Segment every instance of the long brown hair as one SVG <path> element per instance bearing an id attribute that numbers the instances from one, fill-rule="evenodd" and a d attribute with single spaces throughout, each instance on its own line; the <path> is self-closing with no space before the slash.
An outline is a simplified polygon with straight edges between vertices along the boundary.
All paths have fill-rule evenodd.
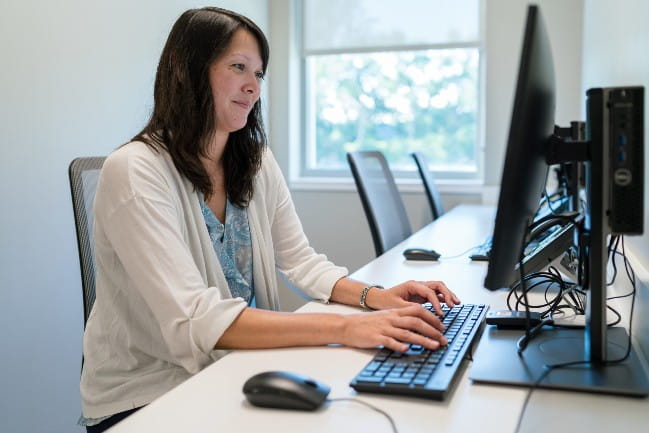
<path id="1" fill-rule="evenodd" d="M 250 32 L 257 40 L 265 74 L 268 63 L 269 47 L 264 34 L 250 19 L 228 10 L 213 7 L 185 11 L 174 24 L 161 55 L 154 86 L 154 109 L 148 124 L 132 139 L 143 141 L 158 151 L 161 147 L 168 151 L 178 171 L 188 179 L 197 190 L 208 196 L 213 192 L 213 185 L 199 157 L 206 156 L 209 140 L 216 128 L 212 95 L 208 74 L 210 65 L 226 50 L 235 32 L 241 28 Z M 257 100 L 251 111 L 245 127 L 230 134 L 223 155 L 226 194 L 231 203 L 245 207 L 253 195 L 253 180 L 261 165 L 262 154 L 267 142 L 261 114 L 261 100 Z"/>

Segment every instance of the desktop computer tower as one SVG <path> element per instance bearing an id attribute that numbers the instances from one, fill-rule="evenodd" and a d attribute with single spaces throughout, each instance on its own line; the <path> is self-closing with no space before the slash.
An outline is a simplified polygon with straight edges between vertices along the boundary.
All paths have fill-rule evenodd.
<path id="1" fill-rule="evenodd" d="M 644 194 L 644 138 L 643 133 L 644 111 L 643 107 L 644 91 L 642 87 L 591 88 L 587 93 L 587 106 L 586 139 L 589 143 L 590 154 L 586 164 L 587 197 L 584 227 L 588 236 L 583 245 L 587 247 L 587 264 L 588 274 L 586 312 L 586 336 L 587 358 L 597 363 L 611 358 L 607 354 L 607 302 L 606 289 L 608 280 L 606 271 L 609 259 L 608 235 L 627 235 L 641 234 L 643 230 Z"/>
<path id="2" fill-rule="evenodd" d="M 643 107 L 644 87 L 627 87 L 595 88 L 587 91 L 587 138 L 591 143 L 591 160 L 600 159 L 601 164 L 593 164 L 594 169 L 588 174 L 593 182 L 605 182 L 602 186 L 603 200 L 602 205 L 610 234 L 641 234 L 643 230 L 644 184 L 644 111 Z"/>

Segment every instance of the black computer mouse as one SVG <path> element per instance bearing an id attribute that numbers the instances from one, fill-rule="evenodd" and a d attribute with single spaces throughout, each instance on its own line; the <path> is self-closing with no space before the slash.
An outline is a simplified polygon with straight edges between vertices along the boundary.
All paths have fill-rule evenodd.
<path id="1" fill-rule="evenodd" d="M 257 374 L 248 379 L 243 386 L 243 392 L 249 402 L 256 406 L 275 408 L 305 410 L 314 410 L 322 405 L 330 391 L 330 387 L 313 379 L 294 373 L 283 371 L 269 371 Z"/>
<path id="2" fill-rule="evenodd" d="M 407 260 L 433 261 L 437 261 L 441 256 L 439 253 L 434 250 L 430 249 L 418 248 L 409 248 L 405 250 L 404 249 L 403 254 Z"/>

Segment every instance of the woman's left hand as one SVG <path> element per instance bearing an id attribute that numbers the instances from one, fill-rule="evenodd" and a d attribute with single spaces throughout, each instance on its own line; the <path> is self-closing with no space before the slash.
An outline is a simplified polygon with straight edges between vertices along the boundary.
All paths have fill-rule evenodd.
<path id="1" fill-rule="evenodd" d="M 438 314 L 442 314 L 440 302 L 444 302 L 450 307 L 461 303 L 458 297 L 441 281 L 416 281 L 410 280 L 385 290 L 375 289 L 370 290 L 367 295 L 366 304 L 373 309 L 386 309 L 404 307 L 413 304 L 421 304 L 426 302 L 430 302 Z"/>

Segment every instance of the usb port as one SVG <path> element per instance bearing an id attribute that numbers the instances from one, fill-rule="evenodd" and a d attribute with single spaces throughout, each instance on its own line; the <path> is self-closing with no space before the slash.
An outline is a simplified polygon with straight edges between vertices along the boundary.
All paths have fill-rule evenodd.
<path id="1" fill-rule="evenodd" d="M 619 161 L 621 162 L 625 162 L 627 156 L 625 151 L 620 151 L 618 154 Z"/>
<path id="2" fill-rule="evenodd" d="M 623 146 L 627 144 L 627 139 L 626 135 L 619 135 L 619 145 Z"/>

